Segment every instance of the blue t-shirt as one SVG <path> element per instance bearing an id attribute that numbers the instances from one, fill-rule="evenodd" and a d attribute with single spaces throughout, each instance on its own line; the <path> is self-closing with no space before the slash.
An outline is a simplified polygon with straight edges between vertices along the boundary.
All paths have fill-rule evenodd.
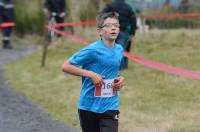
<path id="1" fill-rule="evenodd" d="M 79 67 L 80 65 L 84 69 L 92 71 L 99 74 L 100 75 L 106 79 L 112 79 L 117 77 L 119 70 L 120 63 L 123 56 L 123 49 L 120 45 L 115 43 L 114 47 L 109 47 L 101 40 L 99 40 L 87 46 L 73 55 L 69 60 L 72 64 Z M 95 97 L 94 94 L 95 89 L 93 81 L 90 78 L 86 77 L 82 77 L 82 86 L 78 108 L 84 110 L 90 111 L 98 113 L 102 113 L 108 110 L 118 110 L 119 108 L 119 99 L 118 92 L 115 96 L 103 98 Z"/>

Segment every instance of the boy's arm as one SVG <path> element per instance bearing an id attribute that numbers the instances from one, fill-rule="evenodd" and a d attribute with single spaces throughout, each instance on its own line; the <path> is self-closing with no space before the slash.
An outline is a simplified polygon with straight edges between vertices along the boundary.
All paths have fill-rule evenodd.
<path id="1" fill-rule="evenodd" d="M 88 77 L 92 79 L 94 84 L 102 84 L 103 82 L 103 81 L 102 77 L 98 74 L 94 72 L 80 68 L 75 66 L 70 63 L 70 61 L 66 61 L 62 66 L 62 71 L 73 75 Z"/>

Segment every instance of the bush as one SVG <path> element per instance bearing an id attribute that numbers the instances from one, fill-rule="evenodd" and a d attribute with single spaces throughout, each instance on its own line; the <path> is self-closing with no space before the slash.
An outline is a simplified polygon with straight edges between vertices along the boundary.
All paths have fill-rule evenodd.
<path id="1" fill-rule="evenodd" d="M 86 6 L 84 6 L 81 10 L 80 8 L 79 14 L 80 20 L 83 21 L 91 20 L 95 20 L 97 12 L 96 8 L 94 6 L 90 5 Z M 91 8 L 88 8 L 89 7 Z"/>
<path id="2" fill-rule="evenodd" d="M 44 0 L 16 0 L 14 1 L 16 16 L 16 25 L 17 23 L 16 29 L 16 33 L 21 36 L 28 33 L 35 33 L 40 35 L 41 34 L 44 32 L 44 28 L 45 18 L 42 11 L 42 1 Z M 109 2 L 112 0 L 102 0 L 100 3 L 98 0 L 94 1 L 93 0 L 87 1 L 89 0 L 84 0 L 80 2 L 80 0 L 66 0 L 67 4 L 69 8 L 69 12 L 68 16 L 70 20 L 72 19 L 77 21 L 78 20 L 84 21 L 91 20 L 95 20 L 95 19 L 98 9 L 95 8 L 100 6 L 97 5 L 99 4 L 104 4 Z M 84 2 L 84 6 L 83 4 Z"/>
<path id="3" fill-rule="evenodd" d="M 40 4 L 39 1 L 31 1 L 31 2 L 27 0 L 16 0 L 14 3 L 15 7 L 16 21 L 16 33 L 21 36 L 22 36 L 27 33 L 33 33 L 42 34 L 44 30 L 44 23 L 45 19 L 43 13 L 42 14 L 42 9 L 38 8 L 41 6 L 37 6 Z"/>

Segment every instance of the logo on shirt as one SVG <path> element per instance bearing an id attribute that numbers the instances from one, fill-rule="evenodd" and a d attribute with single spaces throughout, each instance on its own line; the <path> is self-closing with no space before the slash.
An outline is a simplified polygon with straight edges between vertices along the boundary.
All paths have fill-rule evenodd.
<path id="1" fill-rule="evenodd" d="M 118 120 L 119 119 L 119 115 L 115 115 L 115 118 L 114 119 Z"/>

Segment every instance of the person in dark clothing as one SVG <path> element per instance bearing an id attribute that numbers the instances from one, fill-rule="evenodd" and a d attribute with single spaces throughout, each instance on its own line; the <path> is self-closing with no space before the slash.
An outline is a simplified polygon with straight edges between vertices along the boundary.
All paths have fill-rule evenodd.
<path id="1" fill-rule="evenodd" d="M 15 17 L 14 8 L 12 0 L 0 0 L 0 28 L 2 29 L 3 39 L 2 41 L 3 45 L 2 47 L 5 49 L 12 49 L 12 46 L 10 42 L 10 37 L 12 30 L 15 25 Z"/>
<path id="2" fill-rule="evenodd" d="M 44 6 L 43 10 L 45 15 L 51 19 L 53 16 L 55 19 L 56 23 L 62 23 L 64 22 L 64 18 L 66 15 L 66 4 L 65 0 L 45 0 L 44 5 Z M 65 27 L 60 27 L 60 31 L 61 29 L 63 32 L 64 28 Z"/>
<path id="3" fill-rule="evenodd" d="M 128 52 L 130 51 L 131 45 L 131 41 L 133 36 L 134 36 L 137 29 L 136 22 L 136 16 L 135 11 L 124 1 L 126 0 L 114 0 L 114 1 L 106 6 L 101 12 L 106 13 L 104 12 L 109 12 L 114 11 L 118 13 L 120 13 L 119 14 L 120 32 L 116 41 L 117 43 L 122 45 L 123 49 Z M 128 68 L 128 59 L 127 57 L 123 57 L 123 58 L 120 65 L 120 70 L 124 70 Z"/>

